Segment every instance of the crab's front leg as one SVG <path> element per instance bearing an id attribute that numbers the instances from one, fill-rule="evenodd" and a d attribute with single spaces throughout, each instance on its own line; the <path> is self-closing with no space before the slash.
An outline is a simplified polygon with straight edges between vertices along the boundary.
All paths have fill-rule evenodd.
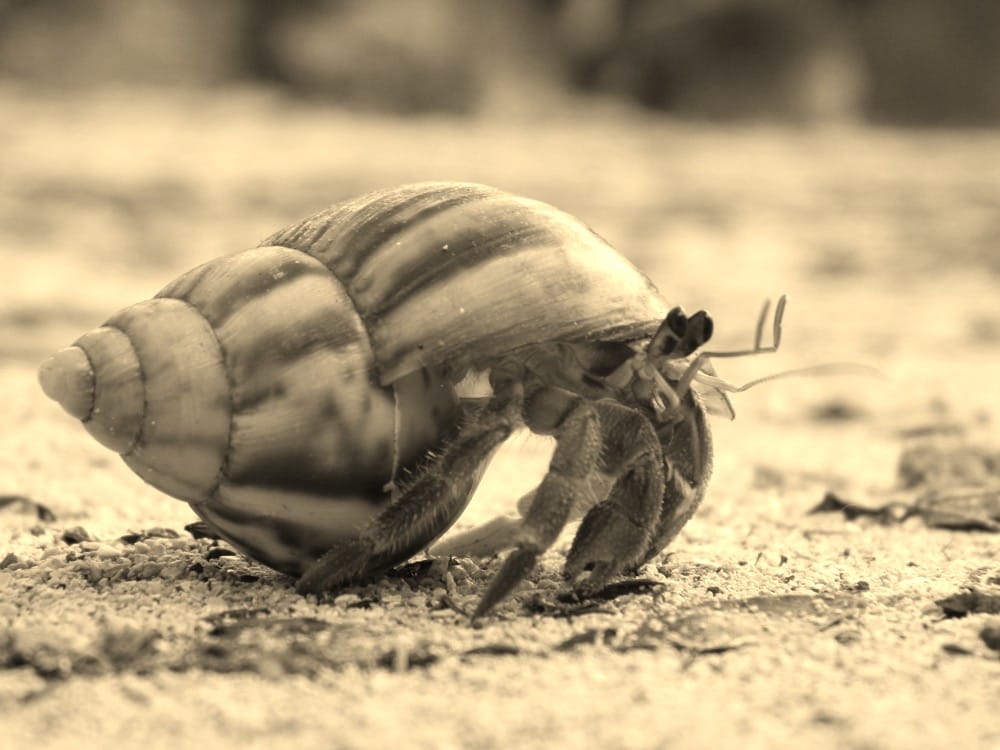
<path id="1" fill-rule="evenodd" d="M 540 484 L 515 540 L 515 549 L 508 555 L 477 607 L 474 618 L 486 613 L 528 575 L 539 557 L 556 541 L 575 506 L 591 507 L 575 540 L 567 568 L 574 571 L 593 564 L 592 582 L 605 581 L 639 559 L 646 550 L 660 514 L 663 492 L 662 457 L 652 424 L 638 411 L 609 400 L 594 401 L 561 389 L 543 387 L 530 393 L 525 405 L 524 422 L 535 432 L 555 435 L 556 445 L 547 475 Z M 606 499 L 591 497 L 602 473 L 618 477 Z"/>
<path id="2" fill-rule="evenodd" d="M 317 593 L 349 583 L 374 577 L 421 550 L 446 531 L 466 506 L 496 448 L 504 442 L 519 423 L 523 392 L 519 381 L 509 380 L 497 389 L 495 397 L 473 418 L 466 422 L 454 440 L 445 447 L 442 453 L 430 459 L 409 483 L 402 486 L 391 504 L 379 514 L 355 537 L 335 546 L 310 567 L 299 580 L 296 588 L 301 593 Z"/>
<path id="3" fill-rule="evenodd" d="M 601 417 L 603 443 L 602 470 L 616 479 L 605 499 L 593 507 L 583 519 L 566 560 L 566 576 L 573 579 L 589 568 L 591 576 L 579 587 L 586 592 L 599 588 L 624 570 L 637 566 L 649 548 L 661 517 L 665 490 L 664 462 L 658 437 L 649 418 L 639 410 L 611 400 L 600 400 L 593 405 Z"/>
<path id="4" fill-rule="evenodd" d="M 507 557 L 487 588 L 474 613 L 474 618 L 484 615 L 516 587 L 533 569 L 539 557 L 555 542 L 568 520 L 574 505 L 580 501 L 580 496 L 590 494 L 590 478 L 600 458 L 602 444 L 599 419 L 592 405 L 583 398 L 555 389 L 537 388 L 525 406 L 525 422 L 535 433 L 555 435 L 556 444 L 547 473 L 534 493 L 534 497 L 515 536 L 515 548 Z"/>

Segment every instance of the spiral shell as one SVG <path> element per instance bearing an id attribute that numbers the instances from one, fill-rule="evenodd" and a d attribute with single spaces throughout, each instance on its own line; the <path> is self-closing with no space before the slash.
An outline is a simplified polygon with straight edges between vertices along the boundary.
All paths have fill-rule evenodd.
<path id="1" fill-rule="evenodd" d="M 154 298 L 125 309 L 44 362 L 39 373 L 43 389 L 148 483 L 185 502 L 238 548 L 277 569 L 296 574 L 337 541 L 354 532 L 388 500 L 386 484 L 454 433 L 463 410 L 454 385 L 468 369 L 487 370 L 493 361 L 524 346 L 549 341 L 627 341 L 652 334 L 670 307 L 646 278 L 584 224 L 553 207 L 484 186 L 461 183 L 421 183 L 373 193 L 334 206 L 269 237 L 260 247 L 213 260 L 177 278 Z"/>

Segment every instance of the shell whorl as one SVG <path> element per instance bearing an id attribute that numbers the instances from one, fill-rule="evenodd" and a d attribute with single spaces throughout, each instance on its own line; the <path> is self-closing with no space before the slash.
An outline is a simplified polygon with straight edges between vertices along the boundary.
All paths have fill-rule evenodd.
<path id="1" fill-rule="evenodd" d="M 51 356 L 40 368 L 39 377 L 44 391 L 80 420 L 96 440 L 122 455 L 127 464 L 149 483 L 174 496 L 187 499 L 205 497 L 216 484 L 228 444 L 229 413 L 226 378 L 216 337 L 202 316 L 183 301 L 156 299 L 134 305 L 113 316 L 105 325 L 80 337 L 73 345 Z"/>
<path id="2" fill-rule="evenodd" d="M 653 284 L 591 229 L 571 215 L 542 202 L 516 196 L 488 186 L 471 183 L 428 182 L 379 191 L 327 209 L 272 235 L 263 243 L 299 249 L 321 260 L 344 284 L 369 331 L 381 383 L 393 383 L 407 373 L 461 359 L 486 362 L 524 345 L 556 340 L 577 341 L 637 339 L 654 333 L 670 307 Z"/>
<path id="3" fill-rule="evenodd" d="M 46 395 L 57 402 L 72 416 L 82 420 L 88 419 L 94 407 L 95 389 L 95 372 L 85 351 L 80 346 L 71 346 L 60 350 L 46 359 L 40 366 L 38 375 L 40 384 Z"/>

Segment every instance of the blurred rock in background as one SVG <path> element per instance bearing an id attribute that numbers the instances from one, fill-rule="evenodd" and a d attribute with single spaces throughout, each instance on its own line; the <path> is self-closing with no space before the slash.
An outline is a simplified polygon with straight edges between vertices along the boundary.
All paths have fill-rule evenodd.
<path id="1" fill-rule="evenodd" d="M 385 0 L 309 0 L 305 2 L 257 0 L 246 0 L 245 7 L 253 18 L 246 47 L 253 52 L 247 62 L 252 73 L 302 95 L 333 100 L 356 108 L 408 113 L 426 111 L 470 112 L 479 102 L 479 69 L 475 50 L 465 30 L 476 18 L 461 0 L 427 0 L 414 4 Z"/>
<path id="2" fill-rule="evenodd" d="M 565 4 L 562 18 L 574 82 L 583 89 L 621 92 L 646 106 L 692 117 L 715 119 L 751 118 L 804 120 L 839 119 L 852 116 L 859 110 L 864 81 L 858 50 L 834 4 L 823 0 L 679 0 L 667 3 L 650 0 L 628 0 L 611 5 L 595 0 L 577 0 Z M 613 7 L 615 12 L 601 24 L 599 44 L 593 21 L 583 16 L 605 14 Z"/>
<path id="3" fill-rule="evenodd" d="M 240 76 L 243 68 L 242 33 L 247 4 L 242 0 L 214 0 L 208 4 L 195 0 L 92 0 L 82 3 L 71 0 L 0 0 L 0 76 L 44 87 L 66 88 L 111 83 L 159 84 L 203 86 L 231 81 Z"/>
<path id="4" fill-rule="evenodd" d="M 1000 120 L 1000 3 L 990 0 L 840 0 L 862 54 L 868 89 L 864 113 L 872 120 L 905 124 L 940 125 L 997 124 Z"/>
<path id="5" fill-rule="evenodd" d="M 107 84 L 203 86 L 238 83 L 265 83 L 297 95 L 329 101 L 345 107 L 399 113 L 437 111 L 460 113 L 543 110 L 578 92 L 618 98 L 688 118 L 823 121 L 861 118 L 909 125 L 1000 123 L 1000 4 L 973 0 L 515 0 L 501 4 L 480 0 L 423 0 L 417 4 L 387 0 L 141 0 L 0 0 L 0 79 L 55 89 Z"/>

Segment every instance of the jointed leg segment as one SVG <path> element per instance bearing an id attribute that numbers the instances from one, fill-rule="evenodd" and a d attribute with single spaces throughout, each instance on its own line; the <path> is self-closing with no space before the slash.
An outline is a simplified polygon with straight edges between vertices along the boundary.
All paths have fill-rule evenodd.
<path id="1" fill-rule="evenodd" d="M 478 617 L 486 613 L 524 579 L 534 566 L 539 556 L 555 542 L 566 523 L 574 504 L 580 501 L 580 495 L 590 493 L 589 477 L 601 458 L 600 424 L 591 403 L 578 398 L 556 431 L 556 447 L 546 475 L 536 491 L 534 499 L 523 521 L 516 547 L 507 557 L 481 599 L 473 616 Z"/>
<path id="2" fill-rule="evenodd" d="M 548 473 L 538 489 L 524 522 L 516 549 L 508 555 L 499 572 L 490 584 L 474 614 L 476 618 L 488 611 L 526 577 L 541 554 L 555 542 L 563 528 L 573 506 L 592 492 L 597 471 L 617 477 L 608 496 L 592 507 L 582 522 L 567 559 L 566 574 L 574 577 L 589 566 L 594 566 L 585 588 L 598 588 L 627 567 L 636 564 L 646 552 L 661 509 L 663 493 L 662 457 L 656 434 L 648 420 L 639 412 L 610 400 L 594 401 L 577 398 L 555 432 L 557 444 Z"/>
<path id="3" fill-rule="evenodd" d="M 659 442 L 650 422 L 639 412 L 611 401 L 600 401 L 595 403 L 601 418 L 604 448 L 603 457 L 604 470 L 617 478 L 606 498 L 590 510 L 581 524 L 567 558 L 565 571 L 568 577 L 575 577 L 589 566 L 593 566 L 585 588 L 596 589 L 626 568 L 637 563 L 649 546 L 651 535 L 661 511 L 664 485 L 663 461 Z"/>

